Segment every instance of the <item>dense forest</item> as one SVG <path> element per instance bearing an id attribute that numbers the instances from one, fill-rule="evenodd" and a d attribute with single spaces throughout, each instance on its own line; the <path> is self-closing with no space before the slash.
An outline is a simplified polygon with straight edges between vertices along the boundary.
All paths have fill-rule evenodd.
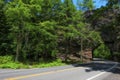
<path id="1" fill-rule="evenodd" d="M 120 16 L 120 9 L 119 0 L 105 0 L 107 1 L 107 5 L 103 7 L 97 9 L 95 8 L 93 0 L 77 0 L 77 5 L 74 4 L 72 0 L 0 0 L 0 64 L 2 64 L 13 61 L 14 62 L 30 63 L 35 62 L 40 63 L 45 61 L 49 61 L 58 59 L 62 59 L 62 61 L 67 62 L 69 58 L 68 56 L 71 55 L 78 57 L 82 62 L 83 55 L 82 57 L 83 52 L 87 49 L 91 49 L 92 51 L 93 57 L 98 57 L 100 58 L 116 60 L 116 61 L 120 60 L 120 22 L 119 24 Z"/>

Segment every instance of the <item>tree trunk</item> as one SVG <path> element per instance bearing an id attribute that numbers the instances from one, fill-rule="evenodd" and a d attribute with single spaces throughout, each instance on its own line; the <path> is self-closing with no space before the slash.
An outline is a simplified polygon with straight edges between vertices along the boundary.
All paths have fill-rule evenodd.
<path id="1" fill-rule="evenodd" d="M 67 62 L 67 58 L 69 51 L 69 39 L 66 39 L 66 45 L 67 43 L 66 47 L 65 58 L 65 62 Z"/>
<path id="2" fill-rule="evenodd" d="M 20 48 L 20 44 L 18 39 L 17 41 L 17 45 L 16 50 L 15 62 L 19 61 L 18 60 Z"/>
<path id="3" fill-rule="evenodd" d="M 18 60 L 19 50 L 19 45 L 17 45 L 16 52 L 15 62 L 19 61 Z"/>
<path id="4" fill-rule="evenodd" d="M 80 56 L 82 63 L 83 61 L 83 40 L 81 38 L 81 53 L 80 51 L 81 58 Z"/>
<path id="5" fill-rule="evenodd" d="M 21 43 L 22 37 L 20 32 L 17 37 L 17 44 L 16 51 L 15 62 L 19 61 L 18 60 L 19 55 L 21 47 Z"/>

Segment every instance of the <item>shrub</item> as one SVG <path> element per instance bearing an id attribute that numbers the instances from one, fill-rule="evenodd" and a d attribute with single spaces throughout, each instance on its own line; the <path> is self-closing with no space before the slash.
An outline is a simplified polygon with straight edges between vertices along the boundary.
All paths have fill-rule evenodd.
<path id="1" fill-rule="evenodd" d="M 109 49 L 106 45 L 102 44 L 94 51 L 94 57 L 98 58 L 109 59 L 111 55 L 110 54 L 110 50 Z"/>
<path id="2" fill-rule="evenodd" d="M 0 64 L 4 64 L 10 62 L 14 61 L 13 60 L 13 56 L 7 56 L 9 55 L 5 56 L 0 56 Z"/>
<path id="3" fill-rule="evenodd" d="M 29 66 L 27 65 L 25 65 L 21 63 L 9 62 L 8 63 L 2 64 L 1 63 L 0 68 L 7 68 L 16 69 L 25 68 L 29 68 Z"/>
<path id="4" fill-rule="evenodd" d="M 34 65 L 32 66 L 35 67 L 41 68 L 42 66 L 42 68 L 45 67 L 49 67 L 58 66 L 65 65 L 64 62 L 63 64 L 61 59 L 57 59 L 57 60 L 49 62 L 45 62 Z"/>

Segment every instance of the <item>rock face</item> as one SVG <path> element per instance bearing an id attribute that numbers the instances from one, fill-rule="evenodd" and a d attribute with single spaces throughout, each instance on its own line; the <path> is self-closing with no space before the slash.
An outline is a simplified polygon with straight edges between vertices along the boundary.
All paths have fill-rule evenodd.
<path id="1" fill-rule="evenodd" d="M 102 7 L 102 8 L 95 10 L 91 11 L 87 11 L 85 14 L 85 16 L 87 20 L 87 22 L 91 24 L 91 29 L 93 29 L 100 32 L 101 34 L 101 36 L 104 42 L 108 47 L 110 50 L 113 57 L 112 60 L 114 57 L 114 52 L 118 52 L 119 54 L 119 59 L 120 57 L 120 21 L 119 23 L 120 19 L 120 8 L 114 8 Z"/>
<path id="2" fill-rule="evenodd" d="M 83 62 L 90 62 L 92 59 L 92 49 L 87 49 L 83 51 Z"/>
<path id="3" fill-rule="evenodd" d="M 59 59 L 60 57 L 62 61 L 65 61 L 66 59 L 70 61 L 71 62 L 75 63 L 76 62 L 80 62 L 81 61 L 85 63 L 92 61 L 92 57 L 93 59 L 92 54 L 92 49 L 87 49 L 83 50 L 83 51 L 81 56 L 81 52 L 76 53 L 78 52 L 75 53 L 71 52 L 71 54 L 65 55 L 66 54 L 61 54 L 61 53 L 58 55 Z M 82 59 L 81 58 L 82 55 Z"/>

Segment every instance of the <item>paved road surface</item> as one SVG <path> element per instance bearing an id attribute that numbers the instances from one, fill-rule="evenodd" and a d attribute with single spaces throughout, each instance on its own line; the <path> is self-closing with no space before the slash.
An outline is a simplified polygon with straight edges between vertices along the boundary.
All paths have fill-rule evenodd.
<path id="1" fill-rule="evenodd" d="M 118 63 L 114 62 L 106 61 L 95 61 L 93 62 L 88 64 L 80 65 L 71 65 L 65 66 L 55 67 L 49 68 L 33 69 L 22 69 L 18 70 L 6 69 L 0 69 L 0 80 L 107 80 L 108 78 L 108 76 L 110 76 L 114 74 L 115 74 L 115 70 L 117 69 Z M 120 76 L 119 72 L 118 75 Z M 118 79 L 120 80 L 120 78 Z"/>

